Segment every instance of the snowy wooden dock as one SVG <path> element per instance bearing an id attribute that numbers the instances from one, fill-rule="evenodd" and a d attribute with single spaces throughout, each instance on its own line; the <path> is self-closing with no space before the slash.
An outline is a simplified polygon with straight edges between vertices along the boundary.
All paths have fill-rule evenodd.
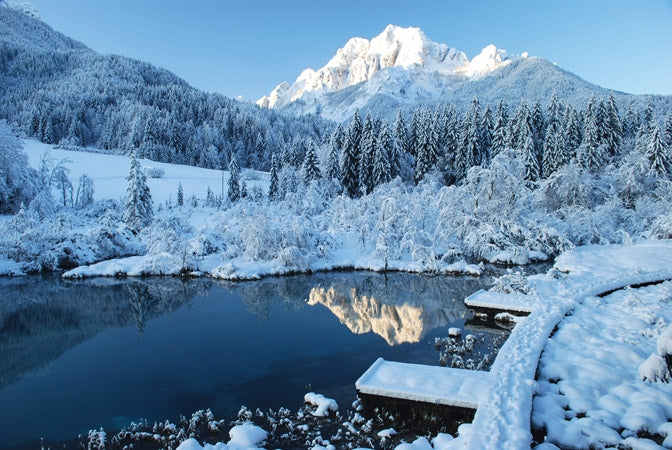
<path id="1" fill-rule="evenodd" d="M 534 296 L 522 294 L 510 294 L 480 290 L 465 299 L 465 304 L 468 308 L 479 311 L 511 312 L 510 313 L 526 315 L 530 313 L 539 307 L 542 300 Z"/>
<path id="2" fill-rule="evenodd" d="M 481 402 L 488 398 L 491 384 L 491 377 L 489 372 L 478 371 L 386 361 L 380 357 L 370 367 L 356 382 L 356 388 L 358 393 L 381 397 L 475 410 Z"/>

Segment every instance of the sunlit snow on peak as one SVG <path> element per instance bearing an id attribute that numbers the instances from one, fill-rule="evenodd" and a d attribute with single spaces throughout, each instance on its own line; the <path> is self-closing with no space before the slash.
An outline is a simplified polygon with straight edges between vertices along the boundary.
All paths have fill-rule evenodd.
<path id="1" fill-rule="evenodd" d="M 281 83 L 269 95 L 257 100 L 260 106 L 270 108 L 280 108 L 305 97 L 314 97 L 325 93 L 337 91 L 370 80 L 382 71 L 393 68 L 399 68 L 426 79 L 436 74 L 449 77 L 479 77 L 509 63 L 512 59 L 506 52 L 490 44 L 471 62 L 464 52 L 431 40 L 417 27 L 403 27 L 388 25 L 382 33 L 370 40 L 359 37 L 350 38 L 326 65 L 318 70 L 307 69 L 302 72 L 293 84 Z M 378 86 L 377 91 L 385 90 L 385 86 Z"/>

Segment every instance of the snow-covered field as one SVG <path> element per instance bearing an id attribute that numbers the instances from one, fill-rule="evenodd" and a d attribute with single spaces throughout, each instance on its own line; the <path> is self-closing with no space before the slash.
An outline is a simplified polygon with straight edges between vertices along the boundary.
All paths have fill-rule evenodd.
<path id="1" fill-rule="evenodd" d="M 39 169 L 43 155 L 47 154 L 51 158 L 57 161 L 71 161 L 64 164 L 69 170 L 69 176 L 75 186 L 81 175 L 87 175 L 94 180 L 94 200 L 110 199 L 122 201 L 126 194 L 127 182 L 126 178 L 129 174 L 130 160 L 129 156 L 60 149 L 34 140 L 25 140 L 24 151 L 28 154 L 31 167 Z M 204 200 L 209 188 L 214 194 L 221 195 L 223 183 L 225 192 L 229 176 L 227 171 L 214 170 L 182 165 L 163 163 L 140 159 L 143 169 L 160 169 L 165 173 L 159 178 L 147 177 L 148 185 L 155 203 L 160 204 L 170 201 L 175 202 L 179 183 L 183 186 L 185 201 L 194 196 Z M 245 170 L 242 175 L 250 186 L 258 186 L 266 192 L 268 188 L 268 174 L 261 172 Z"/>

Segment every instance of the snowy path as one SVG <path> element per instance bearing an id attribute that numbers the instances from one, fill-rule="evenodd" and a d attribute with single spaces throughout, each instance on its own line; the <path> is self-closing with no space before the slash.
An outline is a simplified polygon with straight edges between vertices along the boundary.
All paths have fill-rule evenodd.
<path id="1" fill-rule="evenodd" d="M 532 440 L 530 422 L 537 364 L 548 338 L 556 325 L 584 299 L 627 286 L 672 279 L 672 241 L 649 241 L 629 246 L 589 246 L 561 255 L 554 265 L 557 270 L 548 275 L 531 277 L 533 293 L 531 300 L 539 306 L 528 316 L 518 323 L 500 351 L 491 371 L 493 382 L 488 399 L 478 408 L 466 438 L 470 449 L 501 448 L 517 449 L 530 448 Z"/>

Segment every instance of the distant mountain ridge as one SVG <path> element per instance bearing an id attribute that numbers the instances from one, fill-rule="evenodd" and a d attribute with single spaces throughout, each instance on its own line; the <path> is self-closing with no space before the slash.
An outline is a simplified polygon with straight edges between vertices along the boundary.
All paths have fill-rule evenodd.
<path id="1" fill-rule="evenodd" d="M 402 28 L 389 24 L 382 33 L 370 40 L 359 38 L 350 39 L 325 66 L 317 70 L 305 69 L 293 84 L 282 82 L 267 96 L 256 101 L 262 107 L 285 110 L 296 115 L 315 113 L 331 120 L 342 121 L 349 119 L 356 110 L 369 110 L 375 115 L 391 118 L 400 109 L 407 111 L 419 105 L 430 106 L 440 102 L 451 103 L 463 110 L 476 96 L 484 103 L 494 104 L 501 98 L 514 105 L 524 99 L 548 102 L 553 93 L 582 108 L 592 96 L 601 97 L 608 95 L 611 91 L 588 82 L 542 58 L 528 56 L 527 52 L 514 56 L 490 43 L 471 60 L 461 51 L 431 40 L 417 27 Z M 620 103 L 634 100 L 662 96 L 639 96 L 618 92 L 613 92 Z"/>

